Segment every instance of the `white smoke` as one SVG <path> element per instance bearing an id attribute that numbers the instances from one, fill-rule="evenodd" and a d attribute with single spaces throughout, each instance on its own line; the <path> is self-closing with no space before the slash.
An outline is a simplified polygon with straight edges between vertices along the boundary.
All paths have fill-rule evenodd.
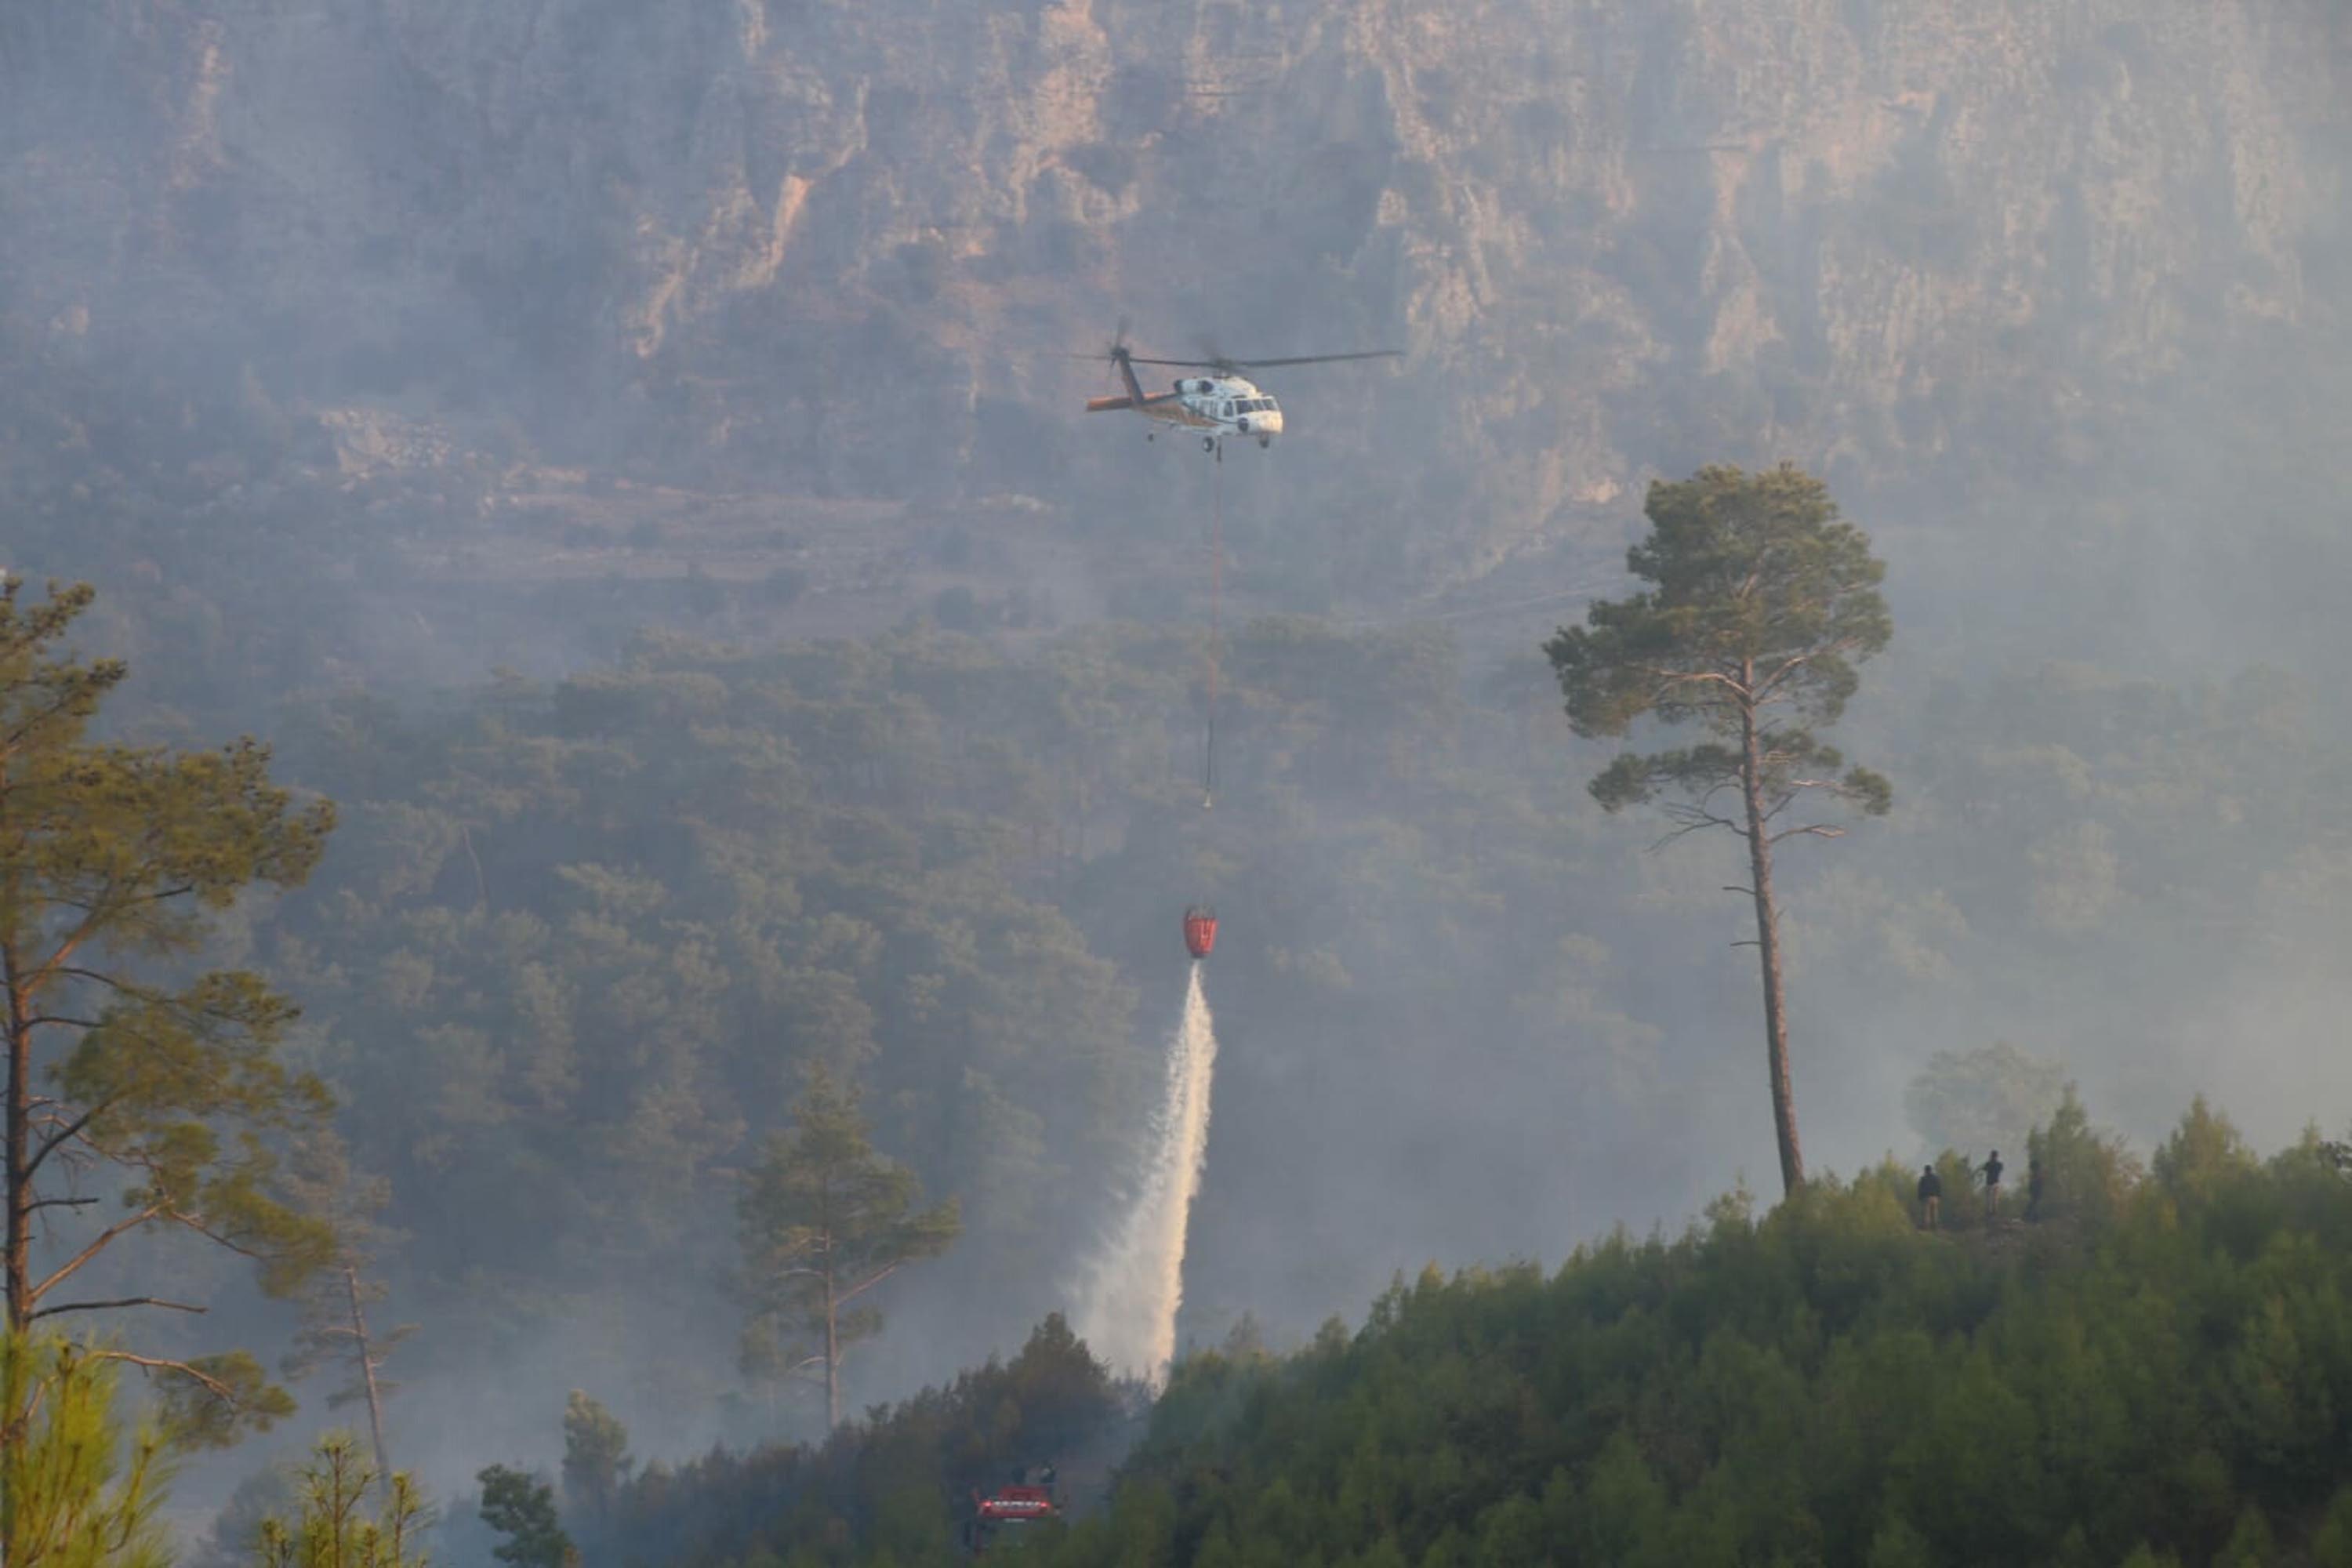
<path id="1" fill-rule="evenodd" d="M 1173 1356 L 1190 1211 L 1205 1160 L 1216 1044 L 1211 1012 L 1202 988 L 1201 963 L 1193 963 L 1181 1021 L 1171 1042 L 1164 1100 L 1152 1126 L 1152 1153 L 1131 1207 L 1087 1270 L 1078 1310 L 1079 1331 L 1092 1351 L 1118 1372 L 1141 1376 L 1157 1385 Z"/>

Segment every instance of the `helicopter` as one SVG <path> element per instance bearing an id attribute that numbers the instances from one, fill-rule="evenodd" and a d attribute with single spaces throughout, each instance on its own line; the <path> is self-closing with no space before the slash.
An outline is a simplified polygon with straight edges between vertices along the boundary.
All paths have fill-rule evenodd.
<path id="1" fill-rule="evenodd" d="M 1126 323 L 1122 321 L 1110 346 L 1097 357 L 1114 365 L 1126 390 L 1124 395 L 1090 398 L 1085 406 L 1089 413 L 1135 409 L 1153 423 L 1146 439 L 1155 439 L 1161 426 L 1200 433 L 1203 451 L 1214 452 L 1227 437 L 1253 438 L 1265 449 L 1285 428 L 1279 403 L 1241 372 L 1318 363 L 1402 357 L 1401 350 L 1384 349 L 1356 353 L 1244 361 L 1219 356 L 1196 361 L 1135 356 L 1126 344 Z M 1170 391 L 1146 395 L 1134 371 L 1136 364 L 1209 371 L 1206 375 L 1176 378 Z"/>

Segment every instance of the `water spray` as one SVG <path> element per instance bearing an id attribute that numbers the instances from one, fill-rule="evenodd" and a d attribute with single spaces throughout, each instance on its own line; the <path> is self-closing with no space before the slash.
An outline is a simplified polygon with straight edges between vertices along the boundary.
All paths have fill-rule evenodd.
<path id="1" fill-rule="evenodd" d="M 1213 1019 L 1202 985 L 1203 960 L 1214 943 L 1214 913 L 1194 910 L 1185 915 L 1186 943 L 1193 955 L 1181 1019 L 1171 1042 L 1162 1104 L 1152 1123 L 1151 1150 L 1142 1181 L 1128 1211 L 1087 1272 L 1078 1314 L 1082 1338 L 1118 1372 L 1140 1376 L 1156 1387 L 1163 1382 L 1175 1350 L 1175 1323 L 1181 1305 L 1190 1212 L 1205 1161 L 1216 1045 Z"/>

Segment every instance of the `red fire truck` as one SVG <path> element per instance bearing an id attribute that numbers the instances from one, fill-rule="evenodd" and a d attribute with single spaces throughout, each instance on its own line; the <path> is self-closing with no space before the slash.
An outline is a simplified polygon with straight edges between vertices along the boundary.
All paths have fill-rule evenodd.
<path id="1" fill-rule="evenodd" d="M 973 1490 L 973 1512 L 965 1528 L 965 1546 L 975 1555 L 981 1554 L 1007 1532 L 1022 1532 L 1060 1515 L 1053 1492 L 1056 1475 L 1052 1466 L 1026 1468 L 1015 1474 L 1013 1482 L 988 1495 Z"/>

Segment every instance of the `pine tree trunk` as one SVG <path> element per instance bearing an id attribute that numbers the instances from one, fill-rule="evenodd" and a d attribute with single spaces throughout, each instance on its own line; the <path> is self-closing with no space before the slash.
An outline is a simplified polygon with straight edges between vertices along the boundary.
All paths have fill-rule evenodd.
<path id="1" fill-rule="evenodd" d="M 13 1334 L 29 1327 L 29 1226 L 32 1194 L 26 1174 L 29 1154 L 29 1035 L 23 998 L 16 984 L 15 952 L 3 953 L 8 994 L 7 1077 L 5 1102 L 5 1330 Z M 29 1363 L 15 1356 L 5 1358 L 9 1374 L 5 1387 L 0 1387 L 0 1462 L 28 1435 L 28 1391 L 17 1385 L 16 1373 Z M 15 1551 L 17 1500 L 5 1463 L 0 1463 L 0 1568 L 4 1568 Z"/>
<path id="2" fill-rule="evenodd" d="M 1792 1194 L 1803 1182 L 1802 1160 L 1795 1116 L 1789 1058 L 1781 964 L 1777 937 L 1777 911 L 1772 889 L 1769 826 L 1765 818 L 1760 742 L 1754 709 L 1743 707 L 1741 782 L 1745 805 L 1768 1037 L 1768 1059 L 1773 1117 L 1785 1194 Z"/>
<path id="3" fill-rule="evenodd" d="M 8 994 L 7 1047 L 8 1052 L 5 1142 L 6 1203 L 5 1255 L 6 1326 L 11 1331 L 23 1331 L 30 1326 L 29 1237 L 32 1194 L 29 1182 L 31 1097 L 29 1089 L 30 1036 L 24 998 L 17 987 L 14 952 L 5 954 Z"/>
<path id="4" fill-rule="evenodd" d="M 824 1272 L 825 1371 L 828 1414 L 828 1432 L 837 1429 L 841 1424 L 841 1402 L 837 1363 L 838 1356 L 837 1308 L 835 1296 L 835 1281 L 829 1257 Z"/>
<path id="5" fill-rule="evenodd" d="M 351 1313 L 370 1416 L 378 1479 L 386 1499 L 391 1497 L 391 1472 L 383 1433 L 379 1386 L 354 1268 L 347 1264 L 344 1268 Z"/>

